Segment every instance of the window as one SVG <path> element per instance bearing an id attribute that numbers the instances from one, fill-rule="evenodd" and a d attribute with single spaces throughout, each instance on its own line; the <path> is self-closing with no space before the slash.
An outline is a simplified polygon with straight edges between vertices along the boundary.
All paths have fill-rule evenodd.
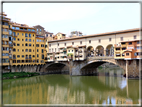
<path id="1" fill-rule="evenodd" d="M 73 50 L 72 51 L 73 53 Z"/>
<path id="2" fill-rule="evenodd" d="M 21 45 L 24 46 L 24 44 Z"/>
<path id="3" fill-rule="evenodd" d="M 29 37 L 31 37 L 31 34 L 29 34 Z"/>
<path id="4" fill-rule="evenodd" d="M 34 40 L 33 41 L 34 43 Z"/>
<path id="5" fill-rule="evenodd" d="M 132 42 L 129 42 L 129 45 L 132 45 Z"/>
<path id="6" fill-rule="evenodd" d="M 22 55 L 22 59 L 24 56 L 25 55 Z"/>
<path id="7" fill-rule="evenodd" d="M 24 41 L 24 39 L 21 40 Z"/>
<path id="8" fill-rule="evenodd" d="M 24 35 L 22 32 L 22 37 Z"/>
<path id="9" fill-rule="evenodd" d="M 44 52 L 43 48 L 42 50 L 42 54 Z"/>
<path id="10" fill-rule="evenodd" d="M 123 47 L 122 50 L 126 50 L 126 47 Z"/>
<path id="11" fill-rule="evenodd" d="M 32 31 L 35 31 L 33 28 Z"/>
<path id="12" fill-rule="evenodd" d="M 26 41 L 28 41 L 27 37 L 25 40 Z"/>
<path id="13" fill-rule="evenodd" d="M 44 55 L 42 55 L 42 59 L 44 59 Z"/>
<path id="14" fill-rule="evenodd" d="M 28 29 L 28 31 L 31 31 L 31 29 Z"/>
<path id="15" fill-rule="evenodd" d="M 13 36 L 16 36 L 16 34 L 17 33 L 13 32 Z"/>
<path id="16" fill-rule="evenodd" d="M 136 37 L 138 36 L 134 35 L 134 39 L 138 38 Z"/>
<path id="17" fill-rule="evenodd" d="M 109 38 L 109 43 L 111 40 L 111 38 Z"/>
<path id="18" fill-rule="evenodd" d="M 25 45 L 26 46 L 28 46 L 27 42 Z"/>
<path id="19" fill-rule="evenodd" d="M 89 40 L 89 43 L 91 43 L 91 40 Z"/>
<path id="20" fill-rule="evenodd" d="M 72 45 L 74 45 L 74 42 L 72 42 Z"/>
<path id="21" fill-rule="evenodd" d="M 16 27 L 16 30 L 19 30 L 19 27 Z"/>
<path id="22" fill-rule="evenodd" d="M 58 45 L 59 47 L 59 42 Z"/>
<path id="23" fill-rule="evenodd" d="M 37 63 L 39 63 L 39 60 L 37 60 Z"/>
<path id="24" fill-rule="evenodd" d="M 29 49 L 29 52 L 31 52 L 31 49 Z"/>
<path id="25" fill-rule="evenodd" d="M 56 49 L 55 47 L 55 51 L 56 53 Z"/>
<path id="26" fill-rule="evenodd" d="M 17 55 L 18 59 L 20 56 L 21 55 Z"/>
<path id="27" fill-rule="evenodd" d="M 37 41 L 38 42 L 39 42 L 38 38 Z"/>
<path id="28" fill-rule="evenodd" d="M 31 42 L 31 39 L 29 39 L 29 42 Z"/>
<path id="29" fill-rule="evenodd" d="M 35 57 L 34 54 L 33 57 Z"/>
<path id="30" fill-rule="evenodd" d="M 64 46 L 66 46 L 66 43 L 64 43 Z"/>
<path id="31" fill-rule="evenodd" d="M 99 39 L 98 42 L 101 43 L 101 39 Z"/>
<path id="32" fill-rule="evenodd" d="M 50 34 L 50 37 L 52 37 L 52 34 Z"/>
<path id="33" fill-rule="evenodd" d="M 18 51 L 19 53 L 19 48 Z"/>
<path id="34" fill-rule="evenodd" d="M 129 56 L 129 53 L 126 53 L 126 56 Z"/>
<path id="35" fill-rule="evenodd" d="M 41 43 L 41 47 L 44 47 L 43 43 L 42 45 Z"/>
<path id="36" fill-rule="evenodd" d="M 80 44 L 82 44 L 82 41 L 80 41 Z"/>
<path id="37" fill-rule="evenodd" d="M 12 29 L 15 29 L 15 27 L 12 27 Z"/>
<path id="38" fill-rule="evenodd" d="M 38 48 L 37 51 L 38 53 Z"/>
<path id="39" fill-rule="evenodd" d="M 28 52 L 28 49 L 26 49 L 25 52 Z"/>
<path id="40" fill-rule="evenodd" d="M 19 37 L 18 40 L 19 41 L 20 41 Z"/>
<path id="41" fill-rule="evenodd" d="M 41 33 L 41 28 L 40 31 Z"/>
<path id="42" fill-rule="evenodd" d="M 140 44 L 139 40 L 138 42 L 137 40 L 137 44 Z"/>
<path id="43" fill-rule="evenodd" d="M 19 33 L 16 34 L 19 35 Z"/>
<path id="44" fill-rule="evenodd" d="M 31 46 L 31 44 L 28 45 Z"/>
<path id="45" fill-rule="evenodd" d="M 22 52 L 24 52 L 24 49 L 22 49 Z"/>
<path id="46" fill-rule="evenodd" d="M 116 48 L 116 50 L 120 50 L 120 48 Z"/>
<path id="47" fill-rule="evenodd" d="M 39 44 L 36 44 L 36 47 L 39 47 Z"/>
<path id="48" fill-rule="evenodd" d="M 38 53 L 37 56 L 38 57 L 39 57 Z"/>
<path id="49" fill-rule="evenodd" d="M 25 37 L 28 37 L 28 35 L 29 34 L 25 33 Z"/>
<path id="50" fill-rule="evenodd" d="M 51 44 L 49 44 L 49 47 L 51 47 Z"/>
<path id="51" fill-rule="evenodd" d="M 16 38 L 13 38 L 13 41 L 16 41 Z"/>
<path id="52" fill-rule="evenodd" d="M 33 46 L 34 48 L 34 43 Z"/>
<path id="53" fill-rule="evenodd" d="M 70 52 L 70 50 L 67 51 Z"/>
<path id="54" fill-rule="evenodd" d="M 120 40 L 123 41 L 123 37 L 121 37 Z"/>
<path id="55" fill-rule="evenodd" d="M 47 45 L 45 45 L 45 48 L 47 48 Z"/>
<path id="56" fill-rule="evenodd" d="M 20 46 L 20 44 L 17 44 L 17 46 Z"/>

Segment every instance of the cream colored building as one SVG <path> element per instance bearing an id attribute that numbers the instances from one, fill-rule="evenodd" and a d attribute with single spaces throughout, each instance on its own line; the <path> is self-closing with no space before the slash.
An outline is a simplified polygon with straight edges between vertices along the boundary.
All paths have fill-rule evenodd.
<path id="1" fill-rule="evenodd" d="M 60 52 L 60 48 L 63 47 L 67 49 L 67 53 L 67 54 L 72 53 L 68 51 L 69 50 L 73 50 L 72 54 L 74 54 L 73 56 L 73 60 L 77 60 L 77 58 L 75 58 L 75 47 L 77 48 L 83 45 L 85 46 L 85 50 L 84 48 L 83 53 L 84 57 L 80 60 L 84 60 L 86 57 L 101 56 L 113 56 L 114 54 L 114 48 L 113 50 L 114 44 L 118 44 L 123 41 L 140 40 L 140 29 L 138 28 L 135 29 L 131 29 L 119 31 L 103 33 L 99 34 L 89 35 L 77 37 L 69 38 L 65 39 L 61 39 L 53 40 L 48 42 L 49 44 L 49 52 L 51 53 Z M 73 48 L 68 48 L 71 47 Z M 88 53 L 90 52 L 91 54 Z"/>

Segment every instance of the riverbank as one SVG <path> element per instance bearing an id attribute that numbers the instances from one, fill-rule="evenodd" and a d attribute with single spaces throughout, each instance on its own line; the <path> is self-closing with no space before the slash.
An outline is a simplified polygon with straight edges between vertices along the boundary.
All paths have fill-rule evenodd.
<path id="1" fill-rule="evenodd" d="M 10 79 L 19 78 L 26 77 L 30 77 L 38 75 L 40 75 L 40 73 L 32 72 L 9 72 L 7 73 L 2 73 L 2 79 Z"/>

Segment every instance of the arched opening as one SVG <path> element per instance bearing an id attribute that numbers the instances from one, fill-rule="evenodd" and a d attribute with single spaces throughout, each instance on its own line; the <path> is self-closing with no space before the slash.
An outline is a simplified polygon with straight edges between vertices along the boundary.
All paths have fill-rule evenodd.
<path id="1" fill-rule="evenodd" d="M 94 48 L 91 46 L 90 45 L 87 49 L 87 57 L 93 57 L 94 55 Z"/>
<path id="2" fill-rule="evenodd" d="M 106 48 L 105 52 L 106 50 L 106 56 L 114 56 L 114 49 L 112 44 L 109 44 Z"/>
<path id="3" fill-rule="evenodd" d="M 104 47 L 100 45 L 98 47 L 97 45 L 95 52 L 95 56 L 104 56 Z"/>
<path id="4" fill-rule="evenodd" d="M 49 74 L 69 74 L 69 68 L 66 64 L 60 63 L 51 63 L 53 64 L 49 64 L 46 68 L 46 71 L 45 72 Z"/>
<path id="5" fill-rule="evenodd" d="M 80 73 L 83 75 L 111 75 L 115 76 L 119 75 L 120 76 L 124 75 L 125 71 L 124 69 L 118 66 L 115 62 L 111 61 L 107 60 L 109 61 L 95 61 L 90 63 L 86 65 L 81 68 Z M 102 66 L 105 64 L 106 64 L 106 66 Z"/>

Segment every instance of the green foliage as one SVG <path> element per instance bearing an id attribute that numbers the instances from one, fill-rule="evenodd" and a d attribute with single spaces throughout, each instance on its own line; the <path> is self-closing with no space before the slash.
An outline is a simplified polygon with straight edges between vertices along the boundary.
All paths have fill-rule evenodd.
<path id="1" fill-rule="evenodd" d="M 73 56 L 73 53 L 68 53 L 67 56 Z"/>
<path id="2" fill-rule="evenodd" d="M 39 75 L 39 73 L 31 72 L 26 72 L 23 71 L 19 72 L 13 72 L 3 73 L 2 76 L 4 78 L 14 78 L 14 76 L 19 77 L 25 77 L 32 76 Z"/>

